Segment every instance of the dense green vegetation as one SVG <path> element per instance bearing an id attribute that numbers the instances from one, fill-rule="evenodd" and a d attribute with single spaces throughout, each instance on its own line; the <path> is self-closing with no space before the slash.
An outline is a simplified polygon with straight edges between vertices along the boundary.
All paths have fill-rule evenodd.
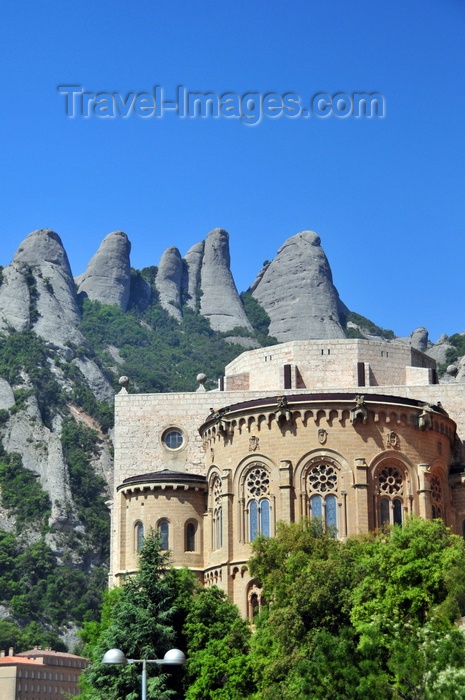
<path id="1" fill-rule="evenodd" d="M 175 647 L 184 649 L 189 660 L 183 672 L 161 673 L 152 665 L 148 666 L 148 696 L 164 700 L 171 698 L 185 698 L 189 700 L 213 698 L 241 698 L 245 691 L 254 688 L 247 657 L 251 633 L 247 624 L 222 592 L 215 588 L 203 589 L 190 571 L 169 568 L 166 553 L 161 553 L 158 536 L 153 533 L 146 538 L 140 557 L 140 567 L 137 574 L 127 579 L 122 588 L 108 593 L 102 611 L 100 623 L 85 623 L 82 635 L 85 645 L 82 652 L 90 657 L 91 663 L 83 678 L 83 700 L 140 700 L 140 666 L 115 667 L 101 665 L 101 659 L 109 648 L 122 648 L 129 658 L 162 658 L 168 649 Z M 221 694 L 227 679 L 229 694 Z"/>
<path id="2" fill-rule="evenodd" d="M 404 699 L 446 700 L 465 697 L 462 678 L 465 661 L 465 636 L 454 624 L 465 610 L 465 551 L 462 539 L 450 535 L 442 522 L 412 519 L 401 528 L 340 542 L 319 531 L 319 524 L 307 523 L 281 527 L 275 540 L 258 540 L 250 571 L 261 580 L 265 597 L 273 603 L 260 622 L 253 643 L 258 697 L 276 700 L 337 699 L 358 698 L 365 700 Z"/>
<path id="3" fill-rule="evenodd" d="M 51 368 L 53 359 L 55 355 L 54 348 L 49 346 L 32 331 L 25 330 L 20 332 L 13 332 L 4 336 L 0 336 L 0 376 L 6 379 L 12 386 L 17 387 L 24 386 L 17 393 L 17 405 L 13 410 L 18 410 L 23 407 L 26 399 L 31 395 L 35 396 L 43 423 L 51 429 L 52 418 L 56 411 L 64 407 L 65 403 L 62 389 L 54 376 Z"/>
<path id="4" fill-rule="evenodd" d="M 0 633 L 12 637 L 11 645 L 19 649 L 29 646 L 32 642 L 62 648 L 58 635 L 66 623 L 81 624 L 84 619 L 94 619 L 100 606 L 102 591 L 106 583 L 106 571 L 92 565 L 108 558 L 109 542 L 109 514 L 105 504 L 106 483 L 95 474 L 91 464 L 99 439 L 96 432 L 77 423 L 69 417 L 68 403 L 72 401 L 102 421 L 106 428 L 112 426 L 112 408 L 95 400 L 80 371 L 76 366 L 59 358 L 58 352 L 29 329 L 0 337 L 0 373 L 14 388 L 15 406 L 0 412 L 0 428 L 15 414 L 26 408 L 29 401 L 36 402 L 42 423 L 52 431 L 56 415 L 64 417 L 62 436 L 63 451 L 68 467 L 74 504 L 81 528 L 65 527 L 63 531 L 53 533 L 60 552 L 54 552 L 46 542 L 50 528 L 51 503 L 48 495 L 42 488 L 36 474 L 24 467 L 20 454 L 6 452 L 0 441 L 0 503 L 14 519 L 14 534 L 0 531 L 4 555 L 0 561 L 0 603 L 7 606 L 14 619 L 0 622 Z M 70 384 L 71 390 L 57 381 L 60 372 Z M 67 515 L 71 517 L 71 503 Z"/>
<path id="5" fill-rule="evenodd" d="M 95 555 L 98 551 L 98 557 L 103 561 L 108 561 L 109 555 L 109 538 L 110 516 L 109 511 L 105 504 L 107 497 L 107 486 L 103 478 L 97 475 L 92 466 L 92 460 L 96 454 L 99 439 L 98 432 L 77 422 L 72 419 L 68 419 L 63 423 L 61 436 L 64 458 L 68 468 L 71 490 L 74 503 L 80 523 L 85 527 L 84 533 L 75 536 L 78 541 L 77 553 L 86 556 L 89 552 Z"/>
<path id="6" fill-rule="evenodd" d="M 0 442 L 0 501 L 1 507 L 6 509 L 14 516 L 16 523 L 16 530 L 19 534 L 26 525 L 34 526 L 40 531 L 44 532 L 51 510 L 51 504 L 48 494 L 42 489 L 38 480 L 38 475 L 23 467 L 21 455 L 14 453 L 7 453 Z"/>
<path id="7" fill-rule="evenodd" d="M 395 333 L 391 330 L 387 330 L 382 328 L 363 316 L 355 312 L 352 311 L 347 315 L 346 322 L 352 322 L 369 334 L 379 336 L 387 340 L 391 340 L 395 338 Z M 357 329 L 351 328 L 345 328 L 345 333 L 348 338 L 363 338 L 364 336 Z"/>
<path id="8" fill-rule="evenodd" d="M 240 296 L 248 318 L 255 331 L 255 336 L 261 346 L 266 346 L 278 343 L 275 337 L 269 336 L 270 317 L 256 299 L 248 292 L 243 292 Z"/>
<path id="9" fill-rule="evenodd" d="M 252 635 L 234 608 L 216 588 L 199 590 L 189 573 L 168 569 L 165 557 L 160 554 L 157 538 L 148 537 L 142 553 L 140 572 L 109 598 L 100 623 L 85 625 L 84 636 L 92 663 L 86 675 L 84 700 L 137 700 L 141 675 L 133 669 L 100 665 L 105 650 L 116 646 L 135 658 L 162 656 L 169 647 L 177 646 L 185 651 L 189 660 L 183 672 L 171 678 L 152 670 L 149 685 L 155 697 L 194 700 L 436 700 L 465 699 L 465 633 L 455 623 L 465 610 L 465 549 L 463 539 L 450 535 L 441 521 L 411 520 L 402 527 L 341 542 L 323 531 L 318 521 L 279 526 L 276 539 L 259 538 L 253 545 L 254 554 L 249 564 L 252 575 L 262 583 L 264 600 L 268 601 Z"/>
<path id="10" fill-rule="evenodd" d="M 102 366 L 113 367 L 116 374 L 129 376 L 134 387 L 140 392 L 185 391 L 193 390 L 197 387 L 196 376 L 202 372 L 208 376 L 207 389 L 216 388 L 218 378 L 223 374 L 224 366 L 242 352 L 244 348 L 226 342 L 225 336 L 251 335 L 243 329 L 237 329 L 227 334 L 213 332 L 207 320 L 184 305 L 182 322 L 178 323 L 159 305 L 156 290 L 152 289 L 152 303 L 143 311 L 135 304 L 125 314 L 116 306 L 105 305 L 85 299 L 82 304 L 83 318 L 80 329 L 96 353 L 96 358 Z M 269 318 L 250 294 L 242 296 L 252 324 L 257 329 L 253 335 L 262 344 L 269 344 L 277 341 L 268 336 Z M 116 346 L 123 361 L 118 367 L 108 350 L 108 346 Z M 142 271 L 151 278 L 147 271 Z"/>
<path id="11" fill-rule="evenodd" d="M 459 334 L 453 334 L 447 338 L 447 342 L 453 346 L 446 351 L 446 358 L 447 364 L 453 363 L 465 354 L 465 335 Z"/>
<path id="12" fill-rule="evenodd" d="M 16 620 L 0 620 L 0 638 L 4 644 L 1 648 L 13 646 L 19 651 L 29 647 L 34 644 L 53 645 L 55 649 L 64 649 L 63 643 L 59 641 L 59 634 L 62 629 L 64 621 L 74 621 L 79 623 L 97 618 L 101 603 L 101 592 L 105 582 L 105 572 L 97 567 L 88 574 L 76 568 L 70 556 L 65 557 L 61 563 L 43 537 L 29 544 L 25 538 L 0 530 L 0 604 L 8 606 Z"/>

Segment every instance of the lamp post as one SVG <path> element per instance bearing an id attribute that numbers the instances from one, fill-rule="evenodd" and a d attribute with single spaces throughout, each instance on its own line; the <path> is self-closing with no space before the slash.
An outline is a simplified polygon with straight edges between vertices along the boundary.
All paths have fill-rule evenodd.
<path id="1" fill-rule="evenodd" d="M 183 652 L 178 649 L 172 649 L 166 652 L 163 659 L 127 659 L 124 653 L 118 649 L 111 649 L 105 653 L 101 663 L 110 664 L 119 664 L 121 665 L 142 663 L 142 671 L 141 700 L 146 700 L 147 696 L 147 664 L 151 664 L 173 666 L 180 666 L 184 665 L 186 658 Z"/>

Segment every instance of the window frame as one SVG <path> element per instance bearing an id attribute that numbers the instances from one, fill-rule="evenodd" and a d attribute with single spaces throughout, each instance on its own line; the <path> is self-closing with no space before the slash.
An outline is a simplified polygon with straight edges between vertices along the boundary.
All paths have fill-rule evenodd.
<path id="1" fill-rule="evenodd" d="M 160 547 L 162 551 L 168 551 L 170 548 L 170 522 L 168 518 L 160 518 L 157 523 L 157 531 L 160 537 Z M 168 545 L 165 548 L 164 544 Z M 166 535 L 165 532 L 165 527 L 166 529 Z"/>

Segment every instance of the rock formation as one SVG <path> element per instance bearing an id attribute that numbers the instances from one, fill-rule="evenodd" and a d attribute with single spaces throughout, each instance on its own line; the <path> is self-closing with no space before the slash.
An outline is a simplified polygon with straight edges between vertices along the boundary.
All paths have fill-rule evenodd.
<path id="1" fill-rule="evenodd" d="M 109 382 L 106 379 L 97 364 L 92 360 L 86 357 L 81 358 L 76 358 L 72 361 L 79 369 L 85 378 L 94 396 L 100 401 L 112 402 L 115 393 Z"/>
<path id="2" fill-rule="evenodd" d="M 84 294 L 92 300 L 96 300 L 106 304 L 118 305 L 122 310 L 126 311 L 129 299 L 131 276 L 129 256 L 131 245 L 126 234 L 121 231 L 115 231 L 105 237 L 96 253 L 88 264 L 86 271 L 75 280 L 78 288 L 78 294 Z"/>
<path id="3" fill-rule="evenodd" d="M 271 319 L 269 333 L 280 341 L 326 338 L 345 338 L 339 316 L 340 311 L 343 307 L 332 281 L 332 274 L 325 254 L 320 245 L 320 237 L 312 231 L 303 231 L 286 240 L 279 250 L 275 259 L 262 270 L 250 289 L 254 297 L 263 307 Z"/>
<path id="4" fill-rule="evenodd" d="M 200 313 L 208 319 L 213 330 L 227 332 L 236 327 L 242 327 L 250 331 L 252 328 L 248 320 L 241 302 L 230 268 L 229 235 L 225 230 L 218 228 L 213 230 L 207 235 L 200 276 L 200 285 L 202 294 L 200 304 Z"/>
<path id="5" fill-rule="evenodd" d="M 70 342 L 81 344 L 85 342 L 77 327 L 80 321 L 80 314 L 77 302 L 74 283 L 68 259 L 60 238 L 56 233 L 48 229 L 33 231 L 20 245 L 13 259 L 12 264 L 3 270 L 3 281 L 0 287 L 0 330 L 8 330 L 8 325 L 19 331 L 29 327 L 46 340 L 58 346 L 63 347 Z"/>
<path id="6" fill-rule="evenodd" d="M 160 303 L 165 310 L 179 322 L 182 318 L 181 309 L 181 284 L 183 269 L 182 259 L 179 250 L 173 246 L 164 251 L 160 260 L 156 277 L 155 283 L 159 296 Z"/>
<path id="7" fill-rule="evenodd" d="M 66 511 L 73 504 L 69 483 L 68 472 L 64 460 L 60 436 L 62 422 L 60 417 L 56 417 L 53 431 L 43 425 L 38 408 L 36 398 L 31 395 L 26 409 L 12 416 L 9 421 L 3 439 L 3 446 L 7 452 L 16 452 L 21 454 L 23 466 L 36 474 L 39 478 L 42 488 L 48 492 L 52 506 L 51 525 L 58 519 L 65 521 L 74 520 L 74 514 L 64 515 Z"/>
<path id="8" fill-rule="evenodd" d="M 426 352 L 429 344 L 428 331 L 425 327 L 419 327 L 412 332 L 410 336 L 404 337 L 400 337 L 396 338 L 396 341 L 404 344 L 409 345 L 418 350 L 422 352 Z"/>
<path id="9" fill-rule="evenodd" d="M 440 337 L 434 345 L 426 350 L 426 354 L 436 360 L 437 364 L 445 364 L 447 361 L 446 355 L 447 351 L 454 347 L 449 343 L 447 339 L 447 335 L 443 334 Z"/>
<path id="10" fill-rule="evenodd" d="M 200 281 L 200 274 L 204 251 L 204 243 L 203 241 L 191 247 L 185 256 L 185 272 L 182 285 L 186 300 L 186 305 L 191 309 L 196 310 L 198 301 L 197 297 Z"/>
<path id="11" fill-rule="evenodd" d="M 0 331 L 7 331 L 10 327 L 16 331 L 21 331 L 29 327 L 30 323 L 30 299 L 29 290 L 24 273 L 27 273 L 27 267 L 20 263 L 13 263 L 2 270 L 2 283 L 0 287 Z"/>
<path id="12" fill-rule="evenodd" d="M 0 378 L 0 410 L 7 410 L 15 405 L 15 400 L 13 390 L 9 383 L 5 379 Z"/>

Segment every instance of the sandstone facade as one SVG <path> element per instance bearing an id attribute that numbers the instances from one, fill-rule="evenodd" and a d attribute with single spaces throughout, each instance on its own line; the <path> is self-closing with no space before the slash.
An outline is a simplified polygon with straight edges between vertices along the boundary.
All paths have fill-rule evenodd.
<path id="1" fill-rule="evenodd" d="M 159 529 L 176 566 L 190 566 L 206 585 L 216 584 L 223 588 L 244 614 L 252 616 L 260 604 L 260 591 L 246 569 L 252 540 L 260 533 L 273 536 L 278 520 L 290 522 L 305 517 L 319 517 L 342 538 L 382 526 L 383 522 L 400 523 L 411 513 L 427 518 L 440 517 L 457 533 L 462 534 L 465 521 L 465 469 L 462 452 L 465 429 L 465 409 L 460 384 L 436 384 L 435 361 L 410 346 L 367 340 L 327 340 L 323 341 L 298 341 L 247 352 L 228 365 L 217 391 L 150 395 L 121 393 L 116 396 L 115 455 L 115 488 L 112 506 L 111 582 L 117 584 L 125 573 L 137 569 L 137 553 L 144 535 L 151 527 Z"/>

